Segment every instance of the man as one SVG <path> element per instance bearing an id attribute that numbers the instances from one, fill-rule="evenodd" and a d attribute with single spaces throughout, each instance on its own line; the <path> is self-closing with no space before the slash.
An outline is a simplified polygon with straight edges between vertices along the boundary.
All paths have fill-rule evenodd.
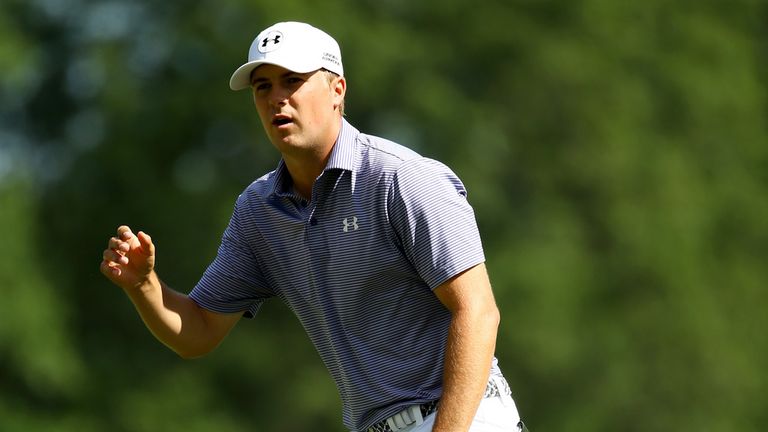
<path id="1" fill-rule="evenodd" d="M 449 168 L 392 142 L 361 133 L 342 118 L 346 85 L 339 46 L 331 36 L 307 24 L 285 21 L 261 31 L 250 47 L 248 61 L 234 72 L 229 85 L 234 90 L 252 88 L 254 102 L 267 136 L 282 156 L 277 169 L 256 180 L 239 197 L 215 259 L 188 296 L 166 286 L 154 271 L 155 247 L 149 235 L 121 226 L 105 251 L 100 271 L 125 291 L 154 335 L 184 358 L 200 357 L 214 349 L 243 315 L 253 317 L 267 297 L 279 297 L 296 314 L 335 381 L 343 403 L 343 424 L 352 431 L 515 431 L 523 428 L 509 389 L 497 365 L 494 352 L 499 316 L 484 265 L 484 257 L 473 213 L 461 182 Z"/>

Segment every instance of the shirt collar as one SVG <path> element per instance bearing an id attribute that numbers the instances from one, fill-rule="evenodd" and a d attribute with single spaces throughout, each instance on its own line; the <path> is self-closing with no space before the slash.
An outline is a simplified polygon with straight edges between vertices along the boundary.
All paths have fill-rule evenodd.
<path id="1" fill-rule="evenodd" d="M 286 165 L 283 159 L 281 158 L 276 169 L 275 169 L 273 178 L 272 189 L 269 195 L 276 195 L 280 196 L 285 195 L 292 195 L 292 181 Z"/>
<path id="2" fill-rule="evenodd" d="M 353 174 L 357 170 L 356 163 L 356 138 L 359 133 L 357 129 L 344 119 L 342 117 L 342 123 L 339 134 L 330 155 L 324 171 L 338 169 L 352 172 Z M 292 188 L 292 182 L 284 160 L 281 158 L 274 173 L 272 189 L 269 195 L 294 195 Z"/>
<path id="3" fill-rule="evenodd" d="M 349 171 L 356 171 L 355 163 L 356 159 L 356 137 L 360 132 L 344 119 L 342 117 L 342 123 L 339 135 L 330 155 L 324 171 L 335 169 L 339 169 Z"/>

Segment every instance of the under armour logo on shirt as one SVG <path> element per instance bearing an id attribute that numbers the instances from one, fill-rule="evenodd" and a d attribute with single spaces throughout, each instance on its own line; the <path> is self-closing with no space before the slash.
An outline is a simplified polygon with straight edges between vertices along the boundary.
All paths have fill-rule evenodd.
<path id="1" fill-rule="evenodd" d="M 343 232 L 355 231 L 359 229 L 358 220 L 357 216 L 353 216 L 348 218 L 344 218 L 342 222 L 343 224 Z"/>
<path id="2" fill-rule="evenodd" d="M 280 43 L 283 37 L 282 33 L 278 31 L 272 31 L 265 36 L 262 40 L 258 48 L 261 53 L 267 53 L 275 50 L 280 47 Z"/>

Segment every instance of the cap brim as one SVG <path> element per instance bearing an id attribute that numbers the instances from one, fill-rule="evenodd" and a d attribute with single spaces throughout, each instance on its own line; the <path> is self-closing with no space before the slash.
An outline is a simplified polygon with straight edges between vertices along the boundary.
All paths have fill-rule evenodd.
<path id="1" fill-rule="evenodd" d="M 237 91 L 250 87 L 250 77 L 253 70 L 265 62 L 261 61 L 254 61 L 246 63 L 241 66 L 235 71 L 231 77 L 229 84 L 232 90 Z"/>
<path id="2" fill-rule="evenodd" d="M 251 73 L 258 67 L 265 64 L 269 64 L 278 66 L 297 73 L 306 73 L 315 71 L 320 69 L 323 67 L 312 64 L 292 64 L 290 65 L 283 61 L 271 61 L 261 59 L 263 60 L 255 60 L 244 64 L 237 69 L 230 78 L 230 88 L 235 91 L 241 90 L 250 87 L 251 83 Z"/>

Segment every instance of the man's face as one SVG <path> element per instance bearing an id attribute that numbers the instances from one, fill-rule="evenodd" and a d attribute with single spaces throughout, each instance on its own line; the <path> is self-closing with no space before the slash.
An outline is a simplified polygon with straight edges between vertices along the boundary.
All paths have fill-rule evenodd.
<path id="1" fill-rule="evenodd" d="M 285 155 L 305 151 L 328 151 L 335 141 L 334 131 L 340 120 L 338 107 L 343 99 L 344 83 L 329 83 L 326 74 L 319 71 L 307 73 L 296 73 L 275 65 L 261 65 L 252 72 L 251 80 L 254 102 L 264 128 L 271 142 Z"/>

